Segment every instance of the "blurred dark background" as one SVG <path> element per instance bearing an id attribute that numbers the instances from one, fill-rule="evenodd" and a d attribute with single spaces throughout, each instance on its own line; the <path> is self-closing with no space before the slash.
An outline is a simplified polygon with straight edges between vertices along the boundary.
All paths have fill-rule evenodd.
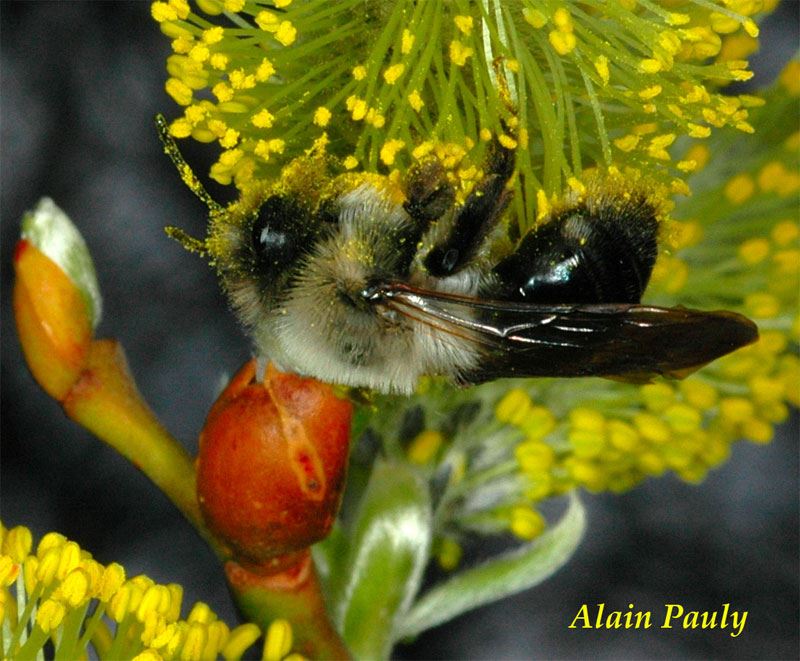
<path id="1" fill-rule="evenodd" d="M 168 428 L 193 452 L 204 416 L 223 379 L 249 357 L 248 344 L 227 309 L 210 268 L 164 235 L 163 226 L 174 223 L 198 235 L 206 225 L 203 206 L 184 188 L 158 142 L 152 120 L 157 111 L 175 117 L 178 109 L 163 91 L 169 43 L 149 17 L 149 2 L 5 2 L 0 3 L 2 162 L 2 424 L 0 510 L 5 525 L 27 524 L 37 536 L 54 529 L 79 542 L 102 562 L 121 561 L 132 575 L 144 571 L 157 581 L 183 583 L 188 604 L 204 599 L 231 624 L 235 619 L 220 570 L 210 552 L 165 498 L 124 460 L 65 418 L 59 407 L 38 388 L 25 368 L 18 345 L 10 306 L 11 258 L 21 214 L 45 194 L 53 197 L 83 232 L 95 260 L 106 309 L 97 335 L 121 340 L 141 390 Z M 575 558 L 543 586 L 465 616 L 396 650 L 397 658 L 583 658 L 798 659 L 798 420 L 796 414 L 768 447 L 737 443 L 730 461 L 696 488 L 666 476 L 623 496 L 586 496 L 590 528 Z M 733 639 L 727 631 L 587 631 L 567 629 L 582 603 L 625 611 L 632 601 L 637 609 L 661 612 L 665 602 L 676 602 L 695 610 L 713 610 L 725 603 L 749 614 L 744 634 Z M 798 2 L 789 0 L 762 27 L 764 51 L 752 59 L 758 84 L 769 84 L 798 43 Z M 182 148 L 199 173 L 206 173 L 212 151 L 186 142 Z M 212 194 L 224 201 L 227 192 L 211 186 Z"/>

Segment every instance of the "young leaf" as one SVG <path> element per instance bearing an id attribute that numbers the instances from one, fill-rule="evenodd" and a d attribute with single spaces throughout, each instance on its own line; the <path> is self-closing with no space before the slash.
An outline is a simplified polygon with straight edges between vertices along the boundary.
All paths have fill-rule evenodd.
<path id="1" fill-rule="evenodd" d="M 585 511 L 577 496 L 572 493 L 569 508 L 560 521 L 535 541 L 458 574 L 430 590 L 415 603 L 403 620 L 400 630 L 401 637 L 414 636 L 451 619 L 467 611 L 535 586 L 545 580 L 566 563 L 578 546 L 585 528 Z"/>
<path id="2" fill-rule="evenodd" d="M 375 466 L 350 538 L 350 552 L 342 574 L 347 579 L 334 588 L 333 611 L 336 624 L 355 658 L 374 659 L 387 657 L 397 636 L 397 626 L 416 594 L 428 557 L 431 538 L 431 512 L 427 489 L 408 466 L 400 463 L 384 462 Z"/>

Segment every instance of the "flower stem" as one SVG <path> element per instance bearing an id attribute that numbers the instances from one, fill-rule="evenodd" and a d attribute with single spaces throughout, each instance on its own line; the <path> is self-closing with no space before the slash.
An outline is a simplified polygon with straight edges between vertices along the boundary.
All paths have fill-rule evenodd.
<path id="1" fill-rule="evenodd" d="M 193 525 L 221 558 L 227 554 L 207 531 L 202 521 L 195 493 L 195 471 L 192 459 L 184 447 L 167 432 L 144 401 L 137 389 L 120 345 L 114 340 L 97 340 L 92 342 L 87 365 L 78 380 L 63 401 L 63 407 L 68 416 L 86 428 L 126 457 L 158 486 Z"/>
<path id="2" fill-rule="evenodd" d="M 297 562 L 287 569 L 277 573 L 260 574 L 256 566 L 245 566 L 234 561 L 226 562 L 225 569 L 227 578 L 238 605 L 247 619 L 266 630 L 273 619 L 284 618 L 291 622 L 295 642 L 292 648 L 308 658 L 323 659 L 350 659 L 350 654 L 330 621 L 322 596 L 320 585 L 309 549 L 300 554 Z"/>

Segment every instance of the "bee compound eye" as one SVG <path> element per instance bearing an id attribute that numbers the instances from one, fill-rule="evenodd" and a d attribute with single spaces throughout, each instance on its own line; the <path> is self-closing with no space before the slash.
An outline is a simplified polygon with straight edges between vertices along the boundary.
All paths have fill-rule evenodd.
<path id="1" fill-rule="evenodd" d="M 277 268 L 290 264 L 296 257 L 302 245 L 306 226 L 307 228 L 306 216 L 301 206 L 290 199 L 279 196 L 274 196 L 267 199 L 260 209 L 253 223 L 251 233 L 251 244 L 256 260 L 264 266 Z"/>

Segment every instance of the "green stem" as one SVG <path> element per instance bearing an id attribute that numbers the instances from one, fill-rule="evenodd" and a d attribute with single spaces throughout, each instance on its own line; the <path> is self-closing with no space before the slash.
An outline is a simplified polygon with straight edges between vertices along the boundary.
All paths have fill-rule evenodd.
<path id="1" fill-rule="evenodd" d="M 222 559 L 227 555 L 205 527 L 201 517 L 195 491 L 195 471 L 192 458 L 183 446 L 168 433 L 142 398 L 135 385 L 122 350 L 117 341 L 100 340 L 92 342 L 87 367 L 62 403 L 66 414 L 119 452 L 150 478 L 178 508 Z"/>
<path id="2" fill-rule="evenodd" d="M 238 606 L 247 620 L 255 623 L 266 631 L 273 619 L 284 618 L 291 622 L 294 640 L 293 649 L 308 658 L 319 659 L 350 659 L 350 654 L 330 621 L 323 599 L 320 585 L 309 549 L 305 549 L 299 556 L 297 562 L 282 572 L 271 574 L 260 574 L 257 567 L 245 566 L 233 561 L 226 562 L 225 568 L 227 579 Z"/>

